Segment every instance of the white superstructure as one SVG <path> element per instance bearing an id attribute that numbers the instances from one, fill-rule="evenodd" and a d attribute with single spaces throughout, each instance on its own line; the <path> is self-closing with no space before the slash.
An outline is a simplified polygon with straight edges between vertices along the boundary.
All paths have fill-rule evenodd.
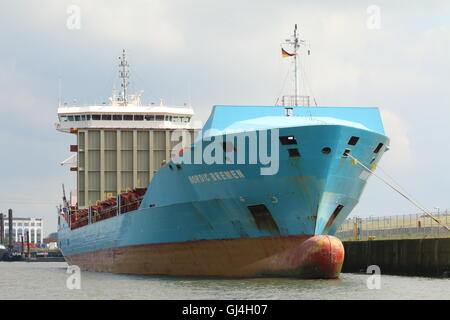
<path id="1" fill-rule="evenodd" d="M 94 105 L 90 106 L 75 106 L 71 107 L 67 106 L 60 106 L 58 109 L 58 115 L 59 121 L 56 125 L 57 130 L 70 133 L 70 129 L 95 128 L 130 128 L 153 129 L 193 129 L 191 122 L 191 118 L 194 114 L 193 109 L 188 107 L 170 107 L 162 105 L 158 106 L 132 105 L 123 106 L 113 105 Z"/>
<path id="2" fill-rule="evenodd" d="M 69 133 L 71 129 L 90 128 L 133 128 L 152 129 L 192 129 L 191 118 L 194 115 L 193 108 L 186 106 L 179 107 L 175 106 L 166 106 L 162 99 L 158 106 L 152 105 L 142 105 L 140 99 L 143 91 L 133 94 L 127 93 L 129 75 L 127 58 L 124 50 L 120 58 L 120 69 L 119 74 L 122 81 L 121 85 L 122 89 L 120 93 L 116 94 L 114 89 L 108 103 L 104 103 L 100 105 L 80 106 L 69 106 L 65 103 L 59 105 L 58 112 L 58 121 L 56 125 L 57 130 Z"/>
<path id="3" fill-rule="evenodd" d="M 119 75 L 121 79 L 121 91 L 117 94 L 113 91 L 108 103 L 104 103 L 100 105 L 76 106 L 70 106 L 66 104 L 60 104 L 58 110 L 58 121 L 55 126 L 58 131 L 76 134 L 78 144 L 70 146 L 70 151 L 77 153 L 60 163 L 71 167 L 71 171 L 77 171 L 77 187 L 76 196 L 77 202 L 80 207 L 94 204 L 98 201 L 115 196 L 129 189 L 146 187 L 161 164 L 170 159 L 177 151 L 179 141 L 173 141 L 172 136 L 173 131 L 179 129 L 186 130 L 186 135 L 193 142 L 196 129 L 191 119 L 194 114 L 193 109 L 189 106 L 166 106 L 161 98 L 159 105 L 145 105 L 141 104 L 142 91 L 135 94 L 127 94 L 129 73 L 126 55 L 124 50 L 119 62 Z"/>

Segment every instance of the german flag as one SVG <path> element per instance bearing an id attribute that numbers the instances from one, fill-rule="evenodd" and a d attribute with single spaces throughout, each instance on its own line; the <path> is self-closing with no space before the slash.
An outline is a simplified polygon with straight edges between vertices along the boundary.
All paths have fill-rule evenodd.
<path id="1" fill-rule="evenodd" d="M 297 54 L 293 53 L 294 54 L 289 53 L 282 48 L 281 47 L 282 51 L 282 57 L 287 57 L 294 56 Z"/>

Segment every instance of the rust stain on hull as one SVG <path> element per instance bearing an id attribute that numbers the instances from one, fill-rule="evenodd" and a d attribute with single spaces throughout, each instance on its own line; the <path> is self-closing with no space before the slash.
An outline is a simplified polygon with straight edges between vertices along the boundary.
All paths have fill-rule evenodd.
<path id="1" fill-rule="evenodd" d="M 77 265 L 84 270 L 132 274 L 214 277 L 242 277 L 281 276 L 307 278 L 337 278 L 340 273 L 344 256 L 343 244 L 336 237 L 324 235 L 314 236 L 294 236 L 220 240 L 207 240 L 187 242 L 144 245 L 111 248 L 87 253 L 65 256 L 69 264 Z"/>

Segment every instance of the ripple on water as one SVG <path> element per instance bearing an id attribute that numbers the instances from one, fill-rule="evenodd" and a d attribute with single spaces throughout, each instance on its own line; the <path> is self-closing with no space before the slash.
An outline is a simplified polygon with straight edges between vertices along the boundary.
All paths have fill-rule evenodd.
<path id="1" fill-rule="evenodd" d="M 82 271 L 81 276 L 81 290 L 69 290 L 65 284 L 69 276 L 66 263 L 52 262 L 0 262 L 0 286 L 4 289 L 0 290 L 0 299 L 241 299 L 265 299 L 269 300 L 276 299 L 425 299 L 450 299 L 450 279 L 436 279 L 420 277 L 382 276 L 380 290 L 371 290 L 367 288 L 366 283 L 369 275 L 363 274 L 341 274 L 340 279 L 334 280 L 305 280 L 282 278 L 228 279 L 194 278 L 177 278 L 154 276 L 126 275 L 107 273 L 101 273 Z"/>

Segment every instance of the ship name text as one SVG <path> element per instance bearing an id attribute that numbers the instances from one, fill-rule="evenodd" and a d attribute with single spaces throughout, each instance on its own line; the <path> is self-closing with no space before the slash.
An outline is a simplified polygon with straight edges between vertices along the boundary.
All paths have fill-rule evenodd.
<path id="1" fill-rule="evenodd" d="M 200 174 L 189 176 L 188 178 L 191 184 L 195 184 L 207 182 L 221 181 L 228 180 L 241 179 L 245 178 L 245 177 L 241 170 L 237 169 L 238 170 L 230 170 Z"/>

